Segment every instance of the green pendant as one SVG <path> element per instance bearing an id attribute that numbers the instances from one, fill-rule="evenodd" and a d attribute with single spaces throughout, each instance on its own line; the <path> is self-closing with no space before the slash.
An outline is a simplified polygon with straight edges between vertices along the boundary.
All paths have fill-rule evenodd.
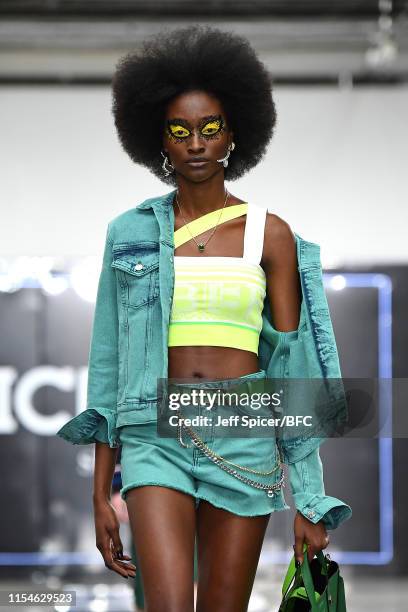
<path id="1" fill-rule="evenodd" d="M 200 252 L 204 251 L 205 245 L 203 243 L 199 243 L 198 246 L 199 251 L 202 251 Z"/>

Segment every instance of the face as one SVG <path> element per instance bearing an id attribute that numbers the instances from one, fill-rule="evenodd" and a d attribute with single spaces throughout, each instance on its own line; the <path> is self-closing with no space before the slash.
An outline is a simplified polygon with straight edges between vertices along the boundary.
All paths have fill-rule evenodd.
<path id="1" fill-rule="evenodd" d="M 224 171 L 223 164 L 215 160 L 225 157 L 228 151 L 228 147 L 233 139 L 233 133 L 229 130 L 226 115 L 221 104 L 218 99 L 202 91 L 189 91 L 178 96 L 168 104 L 165 115 L 163 139 L 163 149 L 177 173 L 194 182 L 198 182 L 208 179 L 216 173 Z M 196 158 L 201 158 L 206 160 L 198 163 L 188 162 Z"/>

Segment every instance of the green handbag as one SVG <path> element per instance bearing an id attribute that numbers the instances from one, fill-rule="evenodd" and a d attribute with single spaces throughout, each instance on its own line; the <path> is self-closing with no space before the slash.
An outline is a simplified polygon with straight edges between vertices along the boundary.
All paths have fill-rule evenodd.
<path id="1" fill-rule="evenodd" d="M 345 592 L 343 579 L 340 575 L 339 565 L 334 561 L 330 559 L 330 556 L 319 551 L 314 559 L 309 563 L 307 556 L 307 545 L 303 545 L 304 559 L 302 564 L 296 569 L 295 562 L 295 555 L 290 561 L 282 588 L 282 600 L 278 612 L 346 612 Z"/>

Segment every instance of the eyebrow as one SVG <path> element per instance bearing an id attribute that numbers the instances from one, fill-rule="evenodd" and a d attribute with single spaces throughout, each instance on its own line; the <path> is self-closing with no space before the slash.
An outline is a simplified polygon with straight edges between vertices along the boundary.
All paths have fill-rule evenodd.
<path id="1" fill-rule="evenodd" d="M 201 122 L 206 121 L 217 120 L 222 119 L 222 115 L 220 114 L 213 115 L 215 114 L 211 115 L 209 115 L 202 117 L 199 121 L 199 123 L 203 123 Z M 173 117 L 175 118 L 168 119 L 167 122 L 170 123 L 184 123 L 188 125 L 190 125 L 190 123 L 185 119 L 177 117 Z"/>

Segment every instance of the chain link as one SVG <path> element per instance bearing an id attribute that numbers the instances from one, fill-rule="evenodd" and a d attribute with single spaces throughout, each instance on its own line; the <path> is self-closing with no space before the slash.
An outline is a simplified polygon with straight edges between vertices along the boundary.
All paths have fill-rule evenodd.
<path id="1" fill-rule="evenodd" d="M 279 448 L 278 449 L 279 460 L 272 470 L 265 472 L 253 470 L 244 466 L 240 466 L 231 462 L 212 451 L 196 433 L 182 422 L 182 426 L 190 436 L 194 445 L 198 448 L 212 461 L 222 469 L 243 482 L 255 488 L 267 491 L 268 497 L 274 497 L 275 493 L 285 486 L 285 478 L 282 460 Z M 228 463 L 238 468 L 255 474 L 268 475 L 280 468 L 281 473 L 278 481 L 272 484 L 266 484 L 258 482 L 240 474 L 222 463 Z M 189 448 L 182 440 L 180 421 L 181 412 L 177 409 L 178 421 L 178 436 L 180 444 L 185 447 Z"/>

